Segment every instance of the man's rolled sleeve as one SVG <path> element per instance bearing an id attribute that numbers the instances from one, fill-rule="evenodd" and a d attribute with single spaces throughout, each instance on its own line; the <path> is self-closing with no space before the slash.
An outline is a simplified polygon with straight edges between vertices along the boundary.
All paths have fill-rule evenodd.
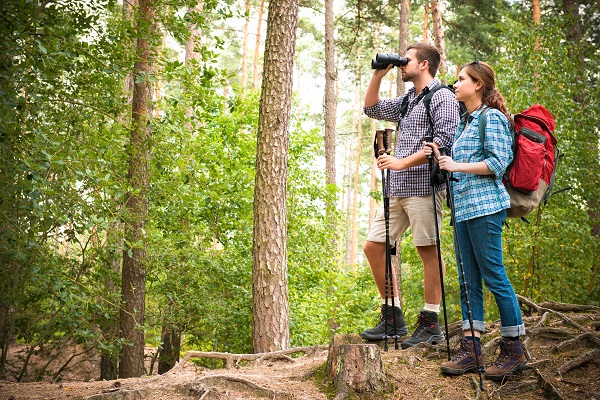
<path id="1" fill-rule="evenodd" d="M 377 103 L 375 105 L 363 108 L 365 114 L 369 117 L 373 119 L 382 120 L 398 123 L 400 116 L 400 109 L 402 100 L 405 95 L 399 97 L 391 99 L 382 99 Z"/>

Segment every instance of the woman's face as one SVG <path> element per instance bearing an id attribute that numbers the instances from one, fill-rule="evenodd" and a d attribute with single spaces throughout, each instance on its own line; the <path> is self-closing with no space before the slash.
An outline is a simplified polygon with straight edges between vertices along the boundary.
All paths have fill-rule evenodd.
<path id="1" fill-rule="evenodd" d="M 481 95 L 477 92 L 481 90 L 482 86 L 481 82 L 475 82 L 466 72 L 467 66 L 460 71 L 457 82 L 454 85 L 455 93 L 457 101 L 469 102 L 475 100 L 479 100 Z"/>

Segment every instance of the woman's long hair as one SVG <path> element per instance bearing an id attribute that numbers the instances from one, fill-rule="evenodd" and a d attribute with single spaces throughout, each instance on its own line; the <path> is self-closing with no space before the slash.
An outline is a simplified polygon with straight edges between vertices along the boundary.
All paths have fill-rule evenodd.
<path id="1" fill-rule="evenodd" d="M 496 85 L 495 73 L 488 63 L 482 62 L 476 60 L 464 66 L 465 71 L 471 78 L 475 82 L 481 82 L 483 86 L 481 92 L 481 97 L 483 104 L 485 104 L 489 107 L 498 109 L 501 112 L 507 117 L 512 127 L 514 128 L 514 121 L 506 106 L 503 95 L 497 90 Z"/>

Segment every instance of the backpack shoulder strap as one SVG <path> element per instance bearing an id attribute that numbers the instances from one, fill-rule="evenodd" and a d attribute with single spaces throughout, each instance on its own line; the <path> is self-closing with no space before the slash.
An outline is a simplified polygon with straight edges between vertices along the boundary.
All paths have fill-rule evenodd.
<path id="1" fill-rule="evenodd" d="M 405 95 L 401 104 L 400 111 L 400 118 L 404 118 L 405 114 L 406 115 L 408 108 L 408 95 Z"/>
<path id="2" fill-rule="evenodd" d="M 425 95 L 423 99 L 423 103 L 425 107 L 428 119 L 429 125 L 433 130 L 433 121 L 431 116 L 430 107 L 431 100 L 434 94 L 439 90 L 444 88 L 448 90 L 453 90 L 451 88 L 445 85 L 440 84 L 432 89 Z M 434 133 L 433 131 L 432 134 Z"/>
<path id="3" fill-rule="evenodd" d="M 485 140 L 485 130 L 487 121 L 486 118 L 486 114 L 489 109 L 490 108 L 486 106 L 480 113 L 478 117 L 478 126 L 479 136 L 483 147 L 483 144 Z"/>

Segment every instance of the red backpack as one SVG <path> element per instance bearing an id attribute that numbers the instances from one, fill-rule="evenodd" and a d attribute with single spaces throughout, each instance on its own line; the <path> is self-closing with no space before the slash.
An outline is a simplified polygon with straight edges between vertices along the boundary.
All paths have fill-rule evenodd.
<path id="1" fill-rule="evenodd" d="M 533 211 L 542 201 L 546 202 L 550 191 L 553 185 L 558 160 L 562 155 L 556 146 L 557 142 L 553 134 L 556 125 L 553 116 L 543 105 L 535 104 L 520 113 L 513 116 L 515 124 L 513 145 L 514 157 L 503 178 L 503 182 L 510 196 L 511 206 L 507 211 L 507 217 L 512 218 L 523 217 Z M 486 120 L 484 116 L 487 108 L 480 113 L 479 119 L 479 134 L 483 144 L 485 137 Z"/>

